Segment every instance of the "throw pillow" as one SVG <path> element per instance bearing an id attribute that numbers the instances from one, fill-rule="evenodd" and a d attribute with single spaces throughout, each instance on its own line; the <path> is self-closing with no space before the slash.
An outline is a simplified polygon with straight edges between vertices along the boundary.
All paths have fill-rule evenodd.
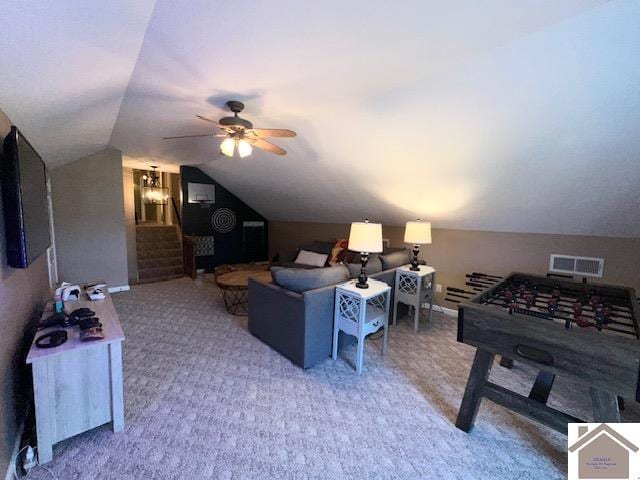
<path id="1" fill-rule="evenodd" d="M 342 265 L 333 267 L 317 268 L 312 270 L 302 269 L 272 268 L 271 271 L 273 279 L 273 283 L 281 287 L 298 293 L 344 282 L 349 279 L 349 272 L 347 268 Z"/>
<path id="2" fill-rule="evenodd" d="M 318 267 L 324 267 L 326 262 L 328 258 L 328 254 L 323 254 L 315 252 L 305 250 L 301 250 L 298 255 L 295 261 L 296 264 L 300 264 L 313 266 Z"/>
<path id="3" fill-rule="evenodd" d="M 329 265 L 334 265 L 340 263 L 344 263 L 348 252 L 347 248 L 348 244 L 348 239 L 338 239 L 331 251 L 331 254 L 328 261 Z"/>

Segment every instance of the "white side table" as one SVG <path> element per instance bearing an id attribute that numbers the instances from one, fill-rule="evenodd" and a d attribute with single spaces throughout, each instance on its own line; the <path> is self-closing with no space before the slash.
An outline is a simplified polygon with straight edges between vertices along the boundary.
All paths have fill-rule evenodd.
<path id="1" fill-rule="evenodd" d="M 356 288 L 354 280 L 336 286 L 334 319 L 333 346 L 332 359 L 337 360 L 339 330 L 356 337 L 358 342 L 357 349 L 356 370 L 359 375 L 362 371 L 365 336 L 384 328 L 382 354 L 385 355 L 387 344 L 387 337 L 391 287 L 383 282 L 372 279 L 368 279 L 369 288 L 365 289 Z"/>
<path id="2" fill-rule="evenodd" d="M 396 324 L 398 302 L 414 307 L 414 331 L 417 332 L 419 327 L 419 320 L 420 306 L 427 301 L 429 302 L 429 320 L 430 322 L 433 306 L 433 297 L 435 286 L 435 278 L 436 270 L 429 266 L 423 265 L 419 265 L 420 271 L 412 271 L 409 264 L 396 269 L 394 301 L 393 310 L 393 324 Z"/>

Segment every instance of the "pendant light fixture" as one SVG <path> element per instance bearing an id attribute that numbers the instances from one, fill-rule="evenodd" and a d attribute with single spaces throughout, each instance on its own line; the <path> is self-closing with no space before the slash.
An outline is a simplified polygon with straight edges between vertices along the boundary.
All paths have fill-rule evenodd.
<path id="1" fill-rule="evenodd" d="M 144 204 L 167 205 L 169 196 L 168 188 L 161 186 L 160 179 L 156 171 L 157 166 L 150 166 L 153 170 L 150 177 L 144 176 L 143 177 L 144 182 L 143 191 Z"/>

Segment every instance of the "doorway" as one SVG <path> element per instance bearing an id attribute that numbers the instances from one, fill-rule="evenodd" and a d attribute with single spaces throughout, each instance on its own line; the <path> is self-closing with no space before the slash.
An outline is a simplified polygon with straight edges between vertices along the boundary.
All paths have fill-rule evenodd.
<path id="1" fill-rule="evenodd" d="M 135 214 L 136 225 L 174 225 L 181 228 L 181 219 L 182 197 L 179 174 L 164 172 L 152 169 L 148 170 L 133 169 L 133 179 Z"/>

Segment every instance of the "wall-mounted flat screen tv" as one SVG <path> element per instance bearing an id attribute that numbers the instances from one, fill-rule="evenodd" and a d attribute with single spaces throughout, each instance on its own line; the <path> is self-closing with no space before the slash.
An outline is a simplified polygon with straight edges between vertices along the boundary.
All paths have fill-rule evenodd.
<path id="1" fill-rule="evenodd" d="M 2 156 L 0 160 L 0 173 L 3 209 L 6 236 L 6 254 L 8 266 L 18 268 L 25 268 L 46 251 L 50 244 L 49 215 L 46 182 L 46 166 L 36 151 L 15 126 L 11 126 L 11 132 L 4 139 Z"/>

